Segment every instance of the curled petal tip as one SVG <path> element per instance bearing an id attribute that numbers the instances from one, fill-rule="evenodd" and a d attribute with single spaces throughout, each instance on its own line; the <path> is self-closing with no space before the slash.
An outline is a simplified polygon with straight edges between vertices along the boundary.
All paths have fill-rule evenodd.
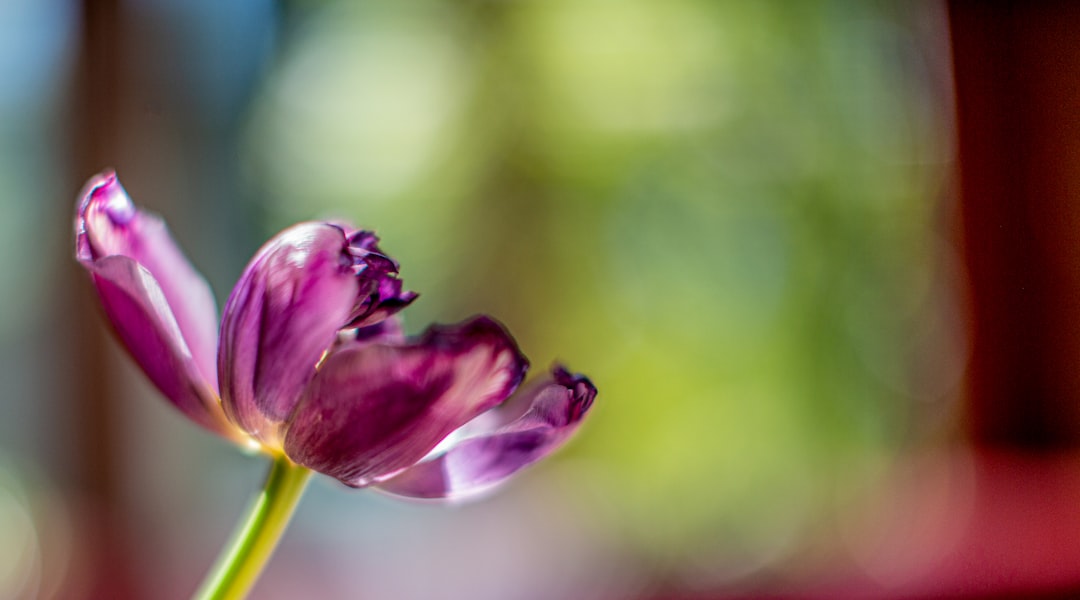
<path id="1" fill-rule="evenodd" d="M 115 171 L 107 170 L 91 178 L 84 185 L 79 194 L 75 222 L 76 246 L 76 258 L 82 262 L 91 261 L 115 253 L 108 242 L 117 227 L 123 227 L 135 217 L 137 211 L 117 179 Z"/>
<path id="2" fill-rule="evenodd" d="M 513 337 L 502 323 L 487 315 L 477 315 L 459 324 L 449 325 L 433 325 L 426 331 L 421 343 L 436 344 L 447 350 L 469 348 L 481 343 L 501 348 L 505 354 L 507 363 L 506 370 L 508 374 L 504 398 L 510 395 L 523 381 L 530 365 L 528 360 L 520 350 Z"/>
<path id="3" fill-rule="evenodd" d="M 131 221 L 136 216 L 136 209 L 117 177 L 115 171 L 109 169 L 91 178 L 84 188 L 79 209 L 80 217 L 86 218 L 91 211 L 99 211 L 107 216 L 114 224 L 122 225 Z"/>
<path id="4" fill-rule="evenodd" d="M 572 373 L 561 364 L 556 363 L 552 369 L 553 380 L 558 384 L 568 389 L 572 393 L 571 400 L 568 406 L 569 413 L 567 418 L 572 421 L 580 419 L 591 407 L 597 394 L 597 389 L 589 378 L 579 373 Z"/>
<path id="5" fill-rule="evenodd" d="M 539 379 L 521 390 L 503 405 L 487 413 L 461 429 L 460 440 L 441 454 L 421 462 L 378 484 L 379 489 L 390 494 L 414 498 L 459 500 L 473 497 L 491 490 L 520 470 L 542 459 L 562 446 L 574 433 L 591 406 L 597 390 L 583 375 L 572 374 L 561 366 L 555 366 L 551 376 Z"/>

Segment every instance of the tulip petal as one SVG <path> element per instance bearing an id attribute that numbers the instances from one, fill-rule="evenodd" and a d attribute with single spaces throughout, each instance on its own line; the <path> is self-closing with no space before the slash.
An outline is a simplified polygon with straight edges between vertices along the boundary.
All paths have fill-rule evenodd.
<path id="1" fill-rule="evenodd" d="M 214 390 L 210 388 L 185 341 L 162 288 L 149 270 L 132 259 L 124 256 L 109 256 L 83 264 L 90 270 L 105 312 L 119 339 L 154 384 L 180 411 L 199 424 L 228 438 L 241 441 L 244 437 L 228 423 Z"/>
<path id="2" fill-rule="evenodd" d="M 324 362 L 287 425 L 285 452 L 292 460 L 355 487 L 371 485 L 419 461 L 452 431 L 504 400 L 519 385 L 528 364 L 503 326 L 488 317 L 479 317 L 454 326 L 433 326 L 417 341 L 405 344 L 360 341 L 333 352 Z"/>
<path id="3" fill-rule="evenodd" d="M 399 268 L 397 263 L 380 249 L 378 245 L 379 238 L 371 231 L 346 229 L 349 251 L 357 278 L 359 289 L 348 327 L 357 328 L 374 325 L 403 309 L 413 302 L 419 296 L 415 292 L 403 291 L 403 284 L 396 276 Z"/>
<path id="4" fill-rule="evenodd" d="M 247 432 L 271 447 L 280 446 L 280 425 L 292 410 L 324 354 L 335 342 L 338 330 L 346 323 L 357 294 L 357 284 L 346 249 L 344 232 L 339 226 L 323 223 L 301 223 L 278 234 L 260 249 L 246 268 L 224 307 L 218 365 L 224 406 L 228 415 Z"/>
<path id="5" fill-rule="evenodd" d="M 111 256 L 124 256 L 142 266 L 156 282 L 156 286 L 164 295 L 165 310 L 171 314 L 201 376 L 212 390 L 217 390 L 216 354 L 218 321 L 214 297 L 207 282 L 191 265 L 170 235 L 163 221 L 155 215 L 136 209 L 113 172 L 107 171 L 90 179 L 81 193 L 76 221 L 76 256 L 83 265 L 91 269 L 93 262 Z"/>
<path id="6" fill-rule="evenodd" d="M 591 406 L 597 390 L 588 379 L 580 375 L 572 375 L 560 367 L 555 367 L 552 375 L 535 382 L 519 392 L 505 404 L 482 415 L 462 429 L 464 437 L 444 453 L 407 469 L 396 476 L 379 484 L 378 489 L 395 495 L 425 499 L 438 498 L 461 499 L 479 494 L 503 482 L 514 473 L 554 452 L 570 438 Z"/>

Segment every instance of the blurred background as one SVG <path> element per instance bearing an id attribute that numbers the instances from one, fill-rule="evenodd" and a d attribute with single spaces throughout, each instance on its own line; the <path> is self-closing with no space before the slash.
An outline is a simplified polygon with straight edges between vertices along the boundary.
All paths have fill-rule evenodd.
<path id="1" fill-rule="evenodd" d="M 253 596 L 258 598 L 481 599 L 641 599 L 897 597 L 1066 597 L 1080 588 L 1080 467 L 1073 451 L 1080 427 L 1078 307 L 1080 303 L 1079 218 L 1069 198 L 1078 189 L 1080 54 L 1069 33 L 1080 20 L 1072 6 L 909 2 L 726 2 L 710 0 L 422 0 L 416 1 L 4 0 L 0 12 L 0 249 L 7 258 L 0 295 L 0 598 L 185 598 L 194 590 L 265 475 L 268 464 L 193 426 L 161 398 L 110 336 L 85 275 L 72 258 L 72 216 L 77 190 L 90 175 L 113 166 L 136 203 L 165 216 L 176 238 L 223 302 L 247 260 L 268 236 L 301 219 L 340 218 L 377 231 L 419 299 L 404 315 L 410 332 L 484 311 L 505 322 L 539 372 L 556 359 L 592 376 L 601 395 L 580 436 L 560 454 L 484 501 L 464 506 L 411 505 L 317 477 Z"/>

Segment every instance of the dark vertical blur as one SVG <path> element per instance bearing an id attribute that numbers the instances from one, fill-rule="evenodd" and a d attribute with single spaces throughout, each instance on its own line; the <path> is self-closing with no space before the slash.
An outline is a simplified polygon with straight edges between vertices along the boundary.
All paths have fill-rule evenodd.
<path id="1" fill-rule="evenodd" d="M 1042 449 L 1072 446 L 1080 439 L 1080 258 L 1077 248 L 1080 240 L 1080 61 L 1080 5 L 1066 2 L 951 2 L 950 7 L 957 98 L 962 197 L 961 206 L 965 259 L 970 275 L 974 343 L 969 375 L 972 434 L 982 443 Z"/>
<path id="2" fill-rule="evenodd" d="M 82 12 L 76 71 L 68 101 L 71 154 L 61 213 L 70 220 L 72 193 L 92 174 L 114 167 L 139 205 L 168 216 L 169 225 L 220 295 L 255 242 L 245 232 L 251 207 L 244 204 L 237 163 L 236 139 L 249 98 L 259 80 L 262 66 L 271 52 L 277 7 L 271 2 L 220 3 L 209 0 L 185 2 L 122 2 L 118 0 L 86 0 L 71 7 Z M 139 469 L 158 474 L 179 468 L 161 455 L 143 462 L 146 454 L 132 455 L 132 435 L 141 434 L 163 449 L 168 443 L 162 433 L 132 410 L 132 396 L 139 396 L 127 371 L 116 369 L 114 348 L 81 268 L 71 263 L 72 277 L 66 278 L 58 305 L 73 342 L 65 346 L 76 387 L 63 396 L 64 406 L 49 412 L 62 416 L 66 446 L 57 459 L 77 523 L 76 571 L 64 593 L 78 598 L 151 598 L 149 590 L 170 587 L 143 557 L 165 515 L 179 519 L 175 491 L 166 489 L 159 498 Z M 213 556 L 202 549 L 189 563 L 166 571 L 182 578 L 197 578 Z M 171 472 L 163 479 L 183 485 L 182 473 Z M 157 544 L 154 552 L 166 556 L 171 549 Z M 198 452 L 191 452 L 190 461 L 199 461 Z"/>
<path id="3" fill-rule="evenodd" d="M 71 315 L 74 344 L 68 350 L 77 371 L 78 390 L 64 398 L 69 405 L 63 412 L 72 416 L 70 437 L 72 446 L 66 454 L 72 482 L 79 488 L 72 491 L 82 504 L 78 508 L 86 536 L 93 545 L 93 552 L 86 552 L 84 568 L 85 579 L 77 583 L 81 589 L 67 591 L 79 597 L 127 598 L 136 596 L 132 576 L 123 566 L 130 564 L 128 521 L 119 515 L 120 476 L 115 451 L 118 425 L 116 395 L 107 393 L 111 388 L 104 333 L 94 306 L 85 300 L 89 286 L 80 286 L 70 294 L 61 294 L 68 304 L 62 314 Z M 74 186 L 89 173 L 97 172 L 112 161 L 119 147 L 120 104 L 124 82 L 124 24 L 120 0 L 83 0 L 80 48 L 74 92 L 71 96 L 73 118 L 74 156 L 70 180 Z M 67 282 L 82 283 L 85 279 L 72 277 Z"/>

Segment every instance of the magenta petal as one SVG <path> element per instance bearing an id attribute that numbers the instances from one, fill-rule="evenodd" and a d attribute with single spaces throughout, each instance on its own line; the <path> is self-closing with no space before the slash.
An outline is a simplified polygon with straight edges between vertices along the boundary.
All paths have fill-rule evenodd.
<path id="1" fill-rule="evenodd" d="M 347 321 L 357 293 L 357 284 L 347 255 L 344 234 L 340 227 L 323 223 L 302 223 L 280 233 L 262 247 L 246 268 L 224 308 L 218 366 L 224 406 L 229 416 L 246 431 L 269 445 L 278 445 L 281 424 L 293 409 L 302 391 L 314 375 L 318 362 L 335 341 L 338 331 Z"/>
<path id="2" fill-rule="evenodd" d="M 591 406 L 596 394 L 596 388 L 583 376 L 570 374 L 557 366 L 552 375 L 530 385 L 505 404 L 483 415 L 465 427 L 467 437 L 434 459 L 422 462 L 379 484 L 379 489 L 397 495 L 418 498 L 463 498 L 485 491 L 502 482 L 519 470 L 545 457 L 565 443 L 576 429 Z"/>
<path id="3" fill-rule="evenodd" d="M 227 421 L 214 391 L 202 375 L 185 341 L 162 288 L 146 268 L 126 256 L 110 256 L 83 264 L 90 270 L 106 314 L 120 340 L 151 380 L 172 403 L 190 418 L 206 428 L 233 439 L 240 439 L 240 435 Z"/>
<path id="4" fill-rule="evenodd" d="M 191 265 L 173 240 L 162 220 L 155 215 L 137 210 L 114 174 L 107 171 L 90 179 L 81 193 L 76 221 L 76 257 L 85 266 L 90 269 L 95 261 L 111 256 L 124 256 L 141 265 L 156 282 L 175 321 L 200 375 L 213 390 L 217 389 L 216 351 L 218 322 L 215 301 L 207 282 Z"/>
<path id="5" fill-rule="evenodd" d="M 479 317 L 454 326 L 433 326 L 417 341 L 406 345 L 360 341 L 337 350 L 326 359 L 288 423 L 285 444 L 286 454 L 294 461 L 356 487 L 370 485 L 418 462 L 452 431 L 504 400 L 520 383 L 528 364 L 505 329 L 490 318 Z"/>
<path id="6" fill-rule="evenodd" d="M 346 227 L 346 234 L 348 241 L 348 252 L 358 283 L 358 295 L 349 320 L 349 327 L 354 328 L 370 326 L 378 323 L 405 308 L 417 298 L 419 294 L 409 291 L 404 291 L 402 282 L 396 277 L 399 268 L 397 263 L 380 249 L 378 245 L 379 238 L 372 232 L 361 230 L 352 230 Z"/>

